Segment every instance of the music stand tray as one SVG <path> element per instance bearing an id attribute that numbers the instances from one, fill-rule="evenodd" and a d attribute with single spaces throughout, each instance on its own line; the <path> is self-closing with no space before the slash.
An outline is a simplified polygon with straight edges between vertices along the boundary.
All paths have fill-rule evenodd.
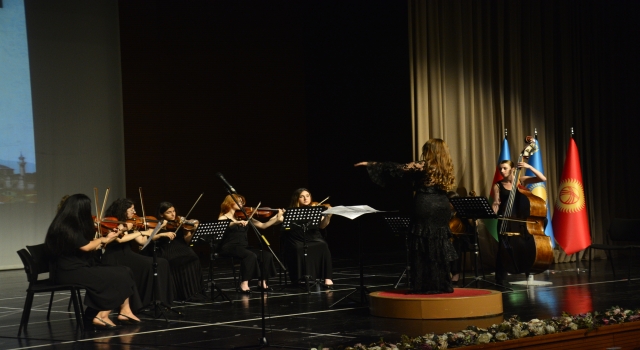
<path id="1" fill-rule="evenodd" d="M 213 274 L 213 263 L 215 259 L 215 253 L 216 244 L 213 243 L 222 241 L 225 232 L 231 221 L 229 220 L 219 220 L 212 222 L 200 223 L 193 235 L 192 240 L 196 240 L 199 239 L 208 242 L 210 247 L 209 272 L 209 281 L 210 286 L 211 300 L 214 301 L 217 297 L 221 297 L 232 303 L 230 298 L 222 290 L 216 283 Z M 216 292 L 217 290 L 217 294 L 213 294 Z"/>
<path id="2" fill-rule="evenodd" d="M 410 289 L 411 287 L 411 280 L 410 273 L 411 269 L 410 260 L 410 254 L 408 241 L 409 227 L 411 221 L 409 217 L 384 217 L 384 219 L 391 232 L 395 235 L 405 235 L 406 261 L 406 266 L 395 285 L 394 284 L 394 289 L 398 289 L 398 286 L 405 275 L 407 276 L 407 288 Z"/>

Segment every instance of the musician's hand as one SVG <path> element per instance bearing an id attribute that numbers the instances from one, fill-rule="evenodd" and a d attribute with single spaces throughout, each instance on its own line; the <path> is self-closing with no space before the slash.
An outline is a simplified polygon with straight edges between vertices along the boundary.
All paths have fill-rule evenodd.
<path id="1" fill-rule="evenodd" d="M 166 237 L 170 239 L 171 240 L 173 240 L 176 236 L 175 232 L 166 232 L 162 234 L 161 235 Z"/>
<path id="2" fill-rule="evenodd" d="M 165 228 L 168 222 L 167 220 L 162 220 L 161 228 Z"/>
<path id="3" fill-rule="evenodd" d="M 496 213 L 498 212 L 500 203 L 496 202 L 493 202 L 492 207 L 493 211 Z"/>
<path id="4" fill-rule="evenodd" d="M 519 162 L 518 164 L 518 168 L 524 168 L 529 169 L 534 168 L 531 165 L 525 162 Z"/>
<path id="5" fill-rule="evenodd" d="M 238 225 L 245 226 L 247 226 L 248 222 L 249 221 L 243 220 L 239 221 L 234 222 Z"/>
<path id="6" fill-rule="evenodd" d="M 368 164 L 368 162 L 361 162 L 357 163 L 354 165 L 355 167 L 362 166 L 367 166 Z"/>

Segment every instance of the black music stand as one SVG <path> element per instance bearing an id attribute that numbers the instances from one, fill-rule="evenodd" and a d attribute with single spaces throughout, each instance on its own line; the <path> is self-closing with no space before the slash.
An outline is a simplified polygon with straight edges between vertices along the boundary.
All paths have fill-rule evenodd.
<path id="1" fill-rule="evenodd" d="M 157 242 L 153 239 L 162 227 L 160 221 L 152 232 L 147 241 L 140 250 L 144 250 L 152 242 L 152 264 L 153 270 L 152 299 L 151 303 L 142 307 L 142 309 L 150 308 L 153 313 L 155 319 L 163 316 L 166 322 L 169 322 L 168 318 L 164 311 L 167 310 L 174 312 L 179 316 L 184 316 L 180 311 L 175 310 L 163 302 L 157 299 L 158 277 L 157 248 Z"/>
<path id="2" fill-rule="evenodd" d="M 306 237 L 307 231 L 311 228 L 318 228 L 321 220 L 323 210 L 326 209 L 322 206 L 315 206 L 311 207 L 290 208 L 286 210 L 284 214 L 283 227 L 285 231 L 290 230 L 292 226 L 298 227 L 302 229 L 303 243 L 303 277 L 305 281 L 305 285 L 308 293 L 310 294 L 310 281 L 311 277 L 308 273 L 307 268 L 307 251 L 308 247 Z M 315 279 L 312 285 L 316 284 Z"/>
<path id="3" fill-rule="evenodd" d="M 463 219 L 470 219 L 473 224 L 473 242 L 474 264 L 474 279 L 462 288 L 465 288 L 476 282 L 476 288 L 479 282 L 485 282 L 501 288 L 507 288 L 499 284 L 486 280 L 483 272 L 483 276 L 479 276 L 478 269 L 478 262 L 480 251 L 478 243 L 478 235 L 477 226 L 475 223 L 477 219 L 497 219 L 498 217 L 495 213 L 485 197 L 455 197 L 449 199 L 459 217 Z"/>
<path id="4" fill-rule="evenodd" d="M 214 301 L 219 297 L 230 302 L 233 302 L 216 283 L 213 274 L 213 263 L 215 259 L 218 243 L 222 241 L 225 232 L 231 221 L 229 220 L 219 220 L 217 221 L 204 223 L 200 223 L 193 235 L 192 239 L 200 239 L 207 242 L 210 248 L 208 279 L 211 300 Z"/>
<path id="5" fill-rule="evenodd" d="M 405 239 L 406 257 L 406 265 L 396 284 L 394 285 L 394 289 L 397 289 L 402 279 L 406 274 L 407 278 L 407 289 L 411 290 L 411 277 L 410 254 L 408 240 L 409 229 L 410 221 L 410 217 L 383 217 L 390 230 L 394 235 L 404 235 Z"/>
<path id="6" fill-rule="evenodd" d="M 331 308 L 344 300 L 351 297 L 352 294 L 360 292 L 360 304 L 368 303 L 366 297 L 370 291 L 364 286 L 364 270 L 362 248 L 362 235 L 359 220 L 358 222 L 358 245 L 359 275 L 359 280 L 360 284 L 352 291 L 342 298 L 330 305 L 329 308 Z M 353 220 L 362 215 L 369 213 L 374 213 L 383 212 L 364 205 L 358 205 L 354 206 L 339 206 L 333 207 L 325 211 L 324 214 L 330 214 L 339 215 L 347 218 Z"/>

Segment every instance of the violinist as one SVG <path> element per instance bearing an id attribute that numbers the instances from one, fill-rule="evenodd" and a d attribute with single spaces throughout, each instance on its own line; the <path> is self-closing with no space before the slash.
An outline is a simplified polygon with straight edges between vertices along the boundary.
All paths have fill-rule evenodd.
<path id="1" fill-rule="evenodd" d="M 70 196 L 66 196 L 60 204 L 57 214 L 50 225 L 46 235 L 45 242 L 54 257 L 52 270 L 56 283 L 81 285 L 86 291 L 84 302 L 87 307 L 85 314 L 85 322 L 95 328 L 106 329 L 116 328 L 115 324 L 109 318 L 112 309 L 119 309 L 117 320 L 122 323 L 140 323 L 139 318 L 135 316 L 132 309 L 139 309 L 142 305 L 139 299 L 135 284 L 128 269 L 120 266 L 100 266 L 95 263 L 93 252 L 100 246 L 116 239 L 117 232 L 111 232 L 104 237 L 95 238 L 95 229 L 91 214 L 91 201 L 85 194 L 77 194 Z"/>
<path id="2" fill-rule="evenodd" d="M 451 215 L 451 207 L 446 193 L 455 187 L 455 179 L 453 163 L 446 143 L 441 139 L 430 139 L 423 145 L 421 157 L 419 161 L 403 164 L 388 162 L 360 162 L 354 166 L 366 166 L 369 176 L 373 182 L 381 186 L 385 186 L 395 180 L 412 181 L 415 193 L 413 201 L 413 214 L 408 241 L 410 249 L 410 268 L 412 285 L 409 292 L 419 294 L 454 293 L 450 272 L 450 263 L 458 258 L 453 245 L 449 239 L 452 235 L 449 226 Z"/>
<path id="3" fill-rule="evenodd" d="M 275 276 L 276 272 L 272 254 L 268 251 L 264 250 L 261 252 L 255 249 L 248 249 L 248 241 L 247 232 L 249 229 L 249 222 L 245 219 L 236 219 L 234 214 L 241 209 L 238 205 L 243 206 L 246 202 L 244 197 L 237 194 L 227 195 L 221 204 L 221 208 L 218 220 L 229 220 L 230 224 L 225 233 L 219 251 L 222 255 L 235 257 L 241 259 L 241 281 L 239 289 L 241 293 L 249 294 L 251 291 L 248 284 L 249 280 L 258 276 L 263 276 L 258 288 L 268 291 L 272 290 L 267 285 L 269 278 Z M 252 223 L 256 228 L 264 229 L 283 221 L 283 210 L 278 210 L 277 215 L 263 223 L 251 217 Z"/>
<path id="4" fill-rule="evenodd" d="M 144 306 L 149 304 L 153 301 L 153 282 L 154 278 L 153 263 L 153 258 L 133 251 L 129 242 L 134 241 L 139 245 L 143 245 L 147 241 L 149 236 L 153 230 L 140 231 L 133 228 L 133 224 L 127 222 L 126 226 L 119 223 L 119 232 L 122 236 L 106 246 L 103 254 L 102 261 L 103 265 L 123 265 L 128 267 L 133 271 L 137 287 Z M 157 258 L 157 277 L 158 281 L 156 297 L 155 299 L 169 305 L 173 300 L 173 295 L 169 263 L 166 259 L 161 258 Z M 124 197 L 113 202 L 106 211 L 106 217 L 115 217 L 118 221 L 123 222 L 134 219 L 136 212 L 132 201 Z M 175 237 L 175 233 L 167 233 L 166 236 Z"/>
<path id="5" fill-rule="evenodd" d="M 492 189 L 494 201 L 492 204 L 493 211 L 500 216 L 504 214 L 509 197 L 510 192 L 514 185 L 514 180 L 515 164 L 510 160 L 503 160 L 499 165 L 500 173 L 503 178 L 495 184 Z M 519 162 L 517 168 L 522 168 L 529 169 L 535 176 L 527 176 L 521 175 L 519 178 L 520 180 L 518 185 L 527 186 L 525 185 L 546 181 L 546 177 L 542 173 L 526 162 Z M 495 278 L 497 284 L 503 285 L 507 274 L 502 264 L 502 256 L 499 249 L 496 255 L 496 265 Z M 499 234 L 499 241 L 501 244 L 502 238 Z"/>
<path id="6" fill-rule="evenodd" d="M 172 240 L 160 240 L 158 244 L 160 248 L 158 255 L 168 260 L 171 268 L 172 281 L 175 300 L 182 301 L 202 301 L 203 297 L 200 294 L 202 287 L 201 275 L 202 275 L 199 257 L 189 245 L 194 232 L 198 226 L 198 220 L 185 220 L 185 218 L 177 216 L 176 211 L 172 203 L 165 201 L 159 204 L 157 212 L 159 220 L 166 220 L 169 224 L 163 229 L 167 232 L 174 232 L 176 238 Z M 176 231 L 179 225 L 180 229 Z"/>
<path id="7" fill-rule="evenodd" d="M 332 274 L 332 257 L 327 243 L 324 239 L 320 230 L 326 228 L 330 222 L 331 214 L 323 216 L 318 228 L 312 228 L 304 232 L 299 226 L 293 225 L 287 230 L 283 232 L 284 253 L 285 259 L 292 283 L 305 282 L 303 274 L 305 272 L 312 280 L 319 279 L 323 279 L 323 286 L 328 289 L 333 289 Z M 305 207 L 318 204 L 312 202 L 312 197 L 309 191 L 305 188 L 299 188 L 292 193 L 290 207 L 294 208 Z M 304 245 L 306 242 L 307 254 L 306 259 L 304 259 Z M 304 260 L 306 260 L 306 270 L 302 269 Z M 331 207 L 327 203 L 325 206 Z"/>

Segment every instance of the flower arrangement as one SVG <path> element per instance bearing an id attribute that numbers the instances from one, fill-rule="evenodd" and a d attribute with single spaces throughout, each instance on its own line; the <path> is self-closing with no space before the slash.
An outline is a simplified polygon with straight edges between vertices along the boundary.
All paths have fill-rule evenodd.
<path id="1" fill-rule="evenodd" d="M 387 343 L 382 338 L 379 342 L 368 345 L 358 344 L 351 347 L 345 347 L 344 350 L 384 350 L 388 349 L 401 350 L 417 349 L 422 350 L 436 350 L 461 347 L 471 345 L 495 342 L 501 342 L 510 340 L 582 329 L 590 330 L 605 325 L 617 324 L 636 321 L 640 320 L 640 310 L 630 310 L 614 306 L 602 313 L 598 312 L 570 315 L 564 312 L 562 316 L 544 320 L 534 319 L 527 322 L 521 322 L 517 316 L 513 316 L 499 324 L 495 324 L 488 328 L 482 328 L 471 326 L 464 330 L 439 334 L 430 333 L 413 338 L 403 335 L 398 343 Z"/>

